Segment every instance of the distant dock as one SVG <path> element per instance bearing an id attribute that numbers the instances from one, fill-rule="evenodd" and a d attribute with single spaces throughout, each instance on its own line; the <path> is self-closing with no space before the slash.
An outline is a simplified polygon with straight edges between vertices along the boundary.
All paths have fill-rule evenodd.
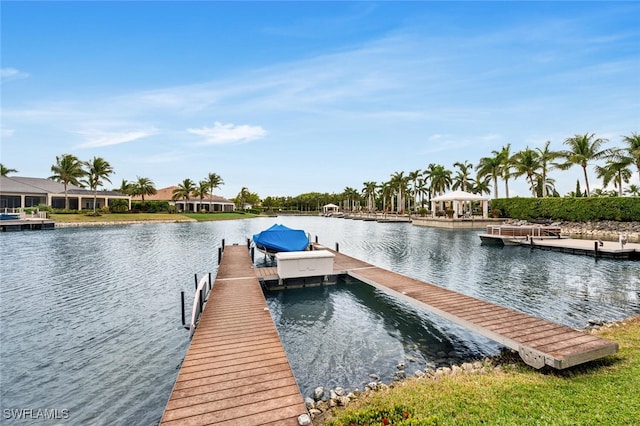
<path id="1" fill-rule="evenodd" d="M 47 219 L 45 215 L 32 216 L 21 213 L 2 213 L 0 216 L 0 232 L 11 232 L 27 230 L 47 230 L 54 229 L 55 223 L 52 219 Z"/>
<path id="2" fill-rule="evenodd" d="M 519 245 L 533 248 L 575 254 L 591 256 L 597 258 L 621 259 L 626 260 L 640 260 L 640 243 L 627 243 L 623 245 L 619 242 L 612 241 L 588 240 L 568 238 L 556 239 L 541 239 L 531 238 L 527 241 L 521 241 Z"/>

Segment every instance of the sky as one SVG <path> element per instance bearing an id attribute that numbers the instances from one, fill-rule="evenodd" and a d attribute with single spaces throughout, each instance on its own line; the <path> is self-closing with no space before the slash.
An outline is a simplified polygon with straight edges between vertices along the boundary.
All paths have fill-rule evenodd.
<path id="1" fill-rule="evenodd" d="M 640 131 L 640 2 L 454 2 L 336 2 L 292 1 L 288 2 L 146 1 L 21 2 L 4 0 L 0 3 L 1 135 L 0 163 L 19 171 L 14 176 L 49 177 L 57 155 L 72 154 L 84 161 L 101 156 L 115 168 L 106 189 L 119 188 L 123 179 L 150 178 L 158 189 L 178 184 L 187 178 L 197 182 L 216 172 L 225 182 L 215 193 L 231 199 L 244 187 L 260 196 L 295 196 L 307 192 L 341 193 L 347 186 L 361 191 L 366 181 L 387 182 L 393 173 L 425 170 L 431 162 L 454 170 L 453 163 L 467 161 L 473 164 L 510 143 L 512 152 L 541 147 L 550 140 L 552 150 L 562 150 L 564 139 L 587 132 L 609 140 L 607 147 L 623 147 L 622 136 Z M 551 171 L 559 194 L 574 190 L 583 172 L 577 165 L 568 171 Z M 523 176 L 510 183 L 510 195 L 530 196 Z M 590 165 L 590 187 L 602 187 Z M 636 170 L 631 183 L 639 184 Z"/>

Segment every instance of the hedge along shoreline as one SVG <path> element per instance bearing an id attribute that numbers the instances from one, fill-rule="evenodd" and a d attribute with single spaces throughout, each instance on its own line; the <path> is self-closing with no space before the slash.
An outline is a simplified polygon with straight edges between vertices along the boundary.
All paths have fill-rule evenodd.
<path id="1" fill-rule="evenodd" d="M 579 197 L 563 198 L 503 198 L 491 200 L 491 211 L 499 210 L 501 217 L 508 217 L 514 219 L 583 222 L 605 221 L 605 220 L 626 222 L 635 221 L 640 221 L 640 197 L 589 197 L 583 198 Z"/>

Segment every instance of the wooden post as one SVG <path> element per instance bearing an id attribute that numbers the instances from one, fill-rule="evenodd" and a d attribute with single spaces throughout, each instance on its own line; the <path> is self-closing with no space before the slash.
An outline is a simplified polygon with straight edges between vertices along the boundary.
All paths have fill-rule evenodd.
<path id="1" fill-rule="evenodd" d="M 181 291 L 181 313 L 182 325 L 185 326 L 185 317 L 184 298 L 184 291 Z"/>
<path id="2" fill-rule="evenodd" d="M 597 260 L 598 256 L 598 241 L 594 241 L 594 256 Z"/>
<path id="3" fill-rule="evenodd" d="M 220 265 L 221 261 L 222 253 L 222 249 L 220 246 L 218 249 L 218 265 Z"/>
<path id="4" fill-rule="evenodd" d="M 339 252 L 339 244 L 337 241 L 335 245 L 336 246 L 336 250 L 334 251 Z"/>
<path id="5" fill-rule="evenodd" d="M 195 287 L 197 291 L 198 283 L 198 279 L 197 274 L 194 274 L 195 282 Z"/>

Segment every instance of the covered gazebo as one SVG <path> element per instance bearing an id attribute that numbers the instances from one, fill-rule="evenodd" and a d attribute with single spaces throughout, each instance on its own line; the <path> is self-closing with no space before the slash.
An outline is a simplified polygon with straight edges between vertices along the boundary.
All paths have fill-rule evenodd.
<path id="1" fill-rule="evenodd" d="M 484 196 L 463 191 L 455 191 L 432 198 L 431 201 L 431 206 L 432 216 L 435 217 L 436 213 L 436 208 L 435 210 L 436 203 L 445 202 L 450 202 L 454 211 L 454 219 L 463 216 L 471 215 L 471 208 L 466 208 L 466 206 L 471 204 L 472 202 L 479 201 L 481 205 L 483 214 L 482 218 L 488 218 L 488 210 L 489 198 Z"/>
<path id="2" fill-rule="evenodd" d="M 323 206 L 323 214 L 333 213 L 338 211 L 340 207 L 334 204 L 330 203 Z"/>

